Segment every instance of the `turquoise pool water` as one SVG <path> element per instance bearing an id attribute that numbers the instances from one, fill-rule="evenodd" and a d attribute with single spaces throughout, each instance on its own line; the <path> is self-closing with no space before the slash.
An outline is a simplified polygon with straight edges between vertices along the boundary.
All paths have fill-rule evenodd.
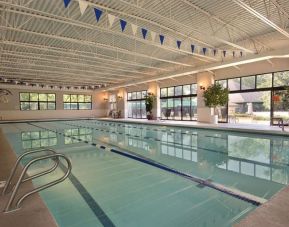
<path id="1" fill-rule="evenodd" d="M 243 195 L 263 200 L 268 199 L 288 184 L 289 142 L 289 137 L 240 133 L 212 130 L 131 124 L 91 120 L 78 120 L 76 121 L 61 121 L 47 122 L 17 123 L 4 126 L 5 132 L 17 154 L 21 153 L 28 149 L 49 146 L 66 155 L 72 160 L 73 169 L 70 178 L 63 183 L 42 192 L 41 195 L 57 222 L 60 226 L 195 226 L 231 226 L 257 206 L 242 199 Z M 128 152 L 145 160 L 149 160 L 180 172 L 232 190 L 241 195 L 241 199 L 208 186 L 141 161 L 110 151 L 111 147 L 122 152 Z M 35 186 L 60 175 L 64 171 L 60 169 L 53 174 L 34 181 Z M 35 165 L 33 170 L 37 171 L 42 165 Z M 101 149 L 98 145 L 102 145 L 110 149 Z"/>

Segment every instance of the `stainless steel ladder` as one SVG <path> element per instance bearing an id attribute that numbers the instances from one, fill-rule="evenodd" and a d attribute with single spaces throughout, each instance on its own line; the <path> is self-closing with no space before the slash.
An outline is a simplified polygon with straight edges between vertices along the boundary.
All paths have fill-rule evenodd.
<path id="1" fill-rule="evenodd" d="M 53 186 L 63 181 L 68 177 L 71 172 L 72 166 L 70 160 L 66 156 L 48 148 L 41 148 L 43 149 L 31 150 L 19 156 L 6 182 L 2 192 L 2 196 L 8 193 L 8 189 L 19 165 L 22 159 L 27 156 L 33 154 L 43 152 L 47 152 L 52 154 L 44 155 L 40 156 L 33 159 L 28 162 L 24 167 L 17 181 L 12 190 L 12 193 L 5 207 L 4 212 L 6 213 L 18 210 L 21 206 L 22 202 L 28 197 L 33 194 Z M 60 158 L 64 159 L 67 163 L 67 169 L 63 176 L 53 181 L 38 187 L 29 192 L 28 192 L 18 199 L 15 205 L 14 209 L 10 209 L 15 199 L 15 197 L 21 184 L 28 181 L 36 178 L 50 173 L 57 169 L 60 162 Z M 25 176 L 30 166 L 36 162 L 43 160 L 47 160 L 50 159 L 54 161 L 54 165 L 50 168 L 46 170 L 41 172 L 25 178 Z"/>

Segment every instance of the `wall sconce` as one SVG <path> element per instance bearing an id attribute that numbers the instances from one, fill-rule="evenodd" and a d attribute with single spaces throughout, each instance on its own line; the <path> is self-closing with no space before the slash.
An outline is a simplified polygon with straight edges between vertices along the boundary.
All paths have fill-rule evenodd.
<path id="1" fill-rule="evenodd" d="M 108 98 L 105 97 L 103 100 L 106 101 L 108 101 Z"/>
<path id="2" fill-rule="evenodd" d="M 117 96 L 118 99 L 122 99 L 123 97 L 119 95 L 120 96 Z"/>
<path id="3" fill-rule="evenodd" d="M 151 95 L 155 95 L 151 92 L 146 93 L 150 96 Z"/>
<path id="4" fill-rule="evenodd" d="M 204 91 L 207 89 L 203 86 L 201 85 L 200 85 L 200 89 Z"/>

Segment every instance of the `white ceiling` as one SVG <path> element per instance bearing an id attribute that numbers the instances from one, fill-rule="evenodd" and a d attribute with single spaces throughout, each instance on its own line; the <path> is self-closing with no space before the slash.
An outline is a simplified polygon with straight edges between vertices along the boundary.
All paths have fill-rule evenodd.
<path id="1" fill-rule="evenodd" d="M 62 0 L 0 0 L 0 77 L 15 81 L 20 81 L 38 84 L 64 86 L 96 86 L 100 85 L 111 86 L 160 77 L 165 74 L 172 73 L 189 68 L 200 67 L 210 64 L 221 63 L 233 58 L 232 51 L 236 51 L 236 59 L 242 50 L 246 56 L 257 56 L 267 51 L 273 51 L 288 44 L 289 0 L 139 0 L 87 0 L 89 5 L 84 14 L 80 14 L 78 0 L 72 0 L 67 9 Z M 153 41 L 149 34 L 146 40 L 143 39 L 140 28 L 145 28 L 158 34 L 162 34 L 166 37 L 164 45 L 160 45 L 158 37 Z M 206 57 L 200 52 L 203 47 L 228 51 L 225 59 L 220 50 L 216 56 L 209 52 Z M 93 7 L 103 10 L 100 22 L 96 22 Z M 118 17 L 128 22 L 125 32 L 121 32 Z M 117 17 L 112 27 L 109 26 L 108 13 Z M 132 33 L 131 22 L 139 27 L 136 36 Z M 198 46 L 200 53 L 191 53 L 191 44 Z M 176 46 L 177 39 L 183 42 L 180 51 Z"/>

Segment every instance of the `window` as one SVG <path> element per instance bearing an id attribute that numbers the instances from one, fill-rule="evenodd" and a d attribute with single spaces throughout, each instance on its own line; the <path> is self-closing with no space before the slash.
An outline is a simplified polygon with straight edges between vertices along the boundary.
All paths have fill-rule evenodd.
<path id="1" fill-rule="evenodd" d="M 280 72 L 261 74 L 257 75 L 234 78 L 220 80 L 216 80 L 216 83 L 222 84 L 224 88 L 228 85 L 230 92 L 228 105 L 222 107 L 219 113 L 219 118 L 222 122 L 241 123 L 268 124 L 275 124 L 274 118 L 281 117 L 284 119 L 288 119 L 288 113 L 284 110 L 282 102 L 282 93 L 289 84 L 289 71 L 283 71 L 285 72 Z"/>
<path id="2" fill-rule="evenodd" d="M 88 110 L 92 109 L 92 96 L 90 95 L 79 95 L 73 94 L 75 95 L 63 95 L 64 109 L 67 110 Z"/>
<path id="3" fill-rule="evenodd" d="M 196 108 L 197 92 L 197 84 L 190 84 L 186 85 L 182 85 L 173 87 L 161 88 L 161 118 L 171 120 L 197 120 Z"/>
<path id="4" fill-rule="evenodd" d="M 21 135 L 22 145 L 23 149 L 28 149 L 44 147 L 56 146 L 57 144 L 57 137 L 55 132 L 49 131 L 33 131 L 29 132 L 22 132 Z"/>
<path id="5" fill-rule="evenodd" d="M 240 78 L 232 78 L 234 79 L 229 79 L 228 82 L 228 86 L 230 91 L 233 91 L 240 90 Z"/>
<path id="6" fill-rule="evenodd" d="M 167 97 L 167 88 L 161 88 L 161 97 Z"/>
<path id="7" fill-rule="evenodd" d="M 227 80 L 217 80 L 216 83 L 221 84 L 223 88 L 227 88 Z"/>
<path id="8" fill-rule="evenodd" d="M 37 93 L 20 93 L 20 109 L 23 110 L 55 110 L 56 108 L 56 98 L 55 94 Z"/>
<path id="9" fill-rule="evenodd" d="M 183 95 L 190 95 L 191 91 L 191 85 L 184 85 L 183 88 Z"/>
<path id="10" fill-rule="evenodd" d="M 289 71 L 284 71 L 286 72 L 280 72 L 274 73 L 274 87 L 287 86 L 289 85 Z"/>
<path id="11" fill-rule="evenodd" d="M 251 89 L 255 89 L 255 76 L 252 76 L 248 77 L 242 77 L 241 80 L 241 89 L 244 90 Z"/>
<path id="12" fill-rule="evenodd" d="M 270 73 L 271 74 L 267 74 L 257 75 L 256 81 L 257 87 L 258 88 L 267 88 L 272 87 L 272 74 Z"/>
<path id="13" fill-rule="evenodd" d="M 145 90 L 141 91 L 133 92 L 129 92 L 127 96 L 128 106 L 128 118 L 142 118 L 142 119 L 147 117 L 146 114 L 145 98 L 147 95 L 147 91 Z"/>

